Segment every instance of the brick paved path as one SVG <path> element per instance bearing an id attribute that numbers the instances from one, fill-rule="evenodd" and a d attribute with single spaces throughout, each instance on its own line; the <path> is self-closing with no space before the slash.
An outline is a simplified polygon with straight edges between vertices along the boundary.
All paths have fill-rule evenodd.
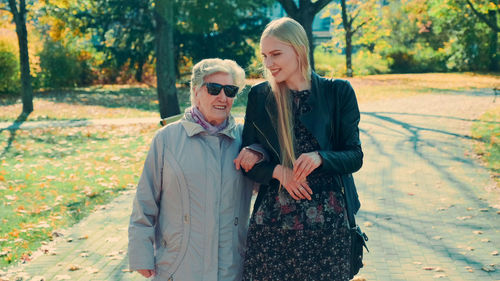
<path id="1" fill-rule="evenodd" d="M 358 220 L 370 237 L 369 245 L 371 252 L 366 255 L 366 266 L 359 275 L 369 280 L 387 281 L 392 280 L 473 280 L 477 281 L 500 280 L 500 256 L 491 255 L 495 251 L 500 251 L 500 216 L 497 209 L 488 206 L 496 205 L 500 209 L 499 191 L 487 191 L 494 186 L 486 169 L 469 156 L 471 151 L 470 128 L 472 121 L 488 108 L 500 105 L 492 103 L 494 97 L 485 95 L 427 95 L 391 101 L 384 101 L 361 105 L 362 115 L 362 138 L 365 155 L 365 163 L 362 169 L 355 177 L 359 189 L 362 205 Z M 483 266 L 487 270 L 496 270 L 492 272 L 483 271 Z"/>
<path id="2" fill-rule="evenodd" d="M 500 215 L 494 205 L 500 209 L 500 196 L 491 181 L 487 170 L 471 157 L 470 124 L 484 111 L 498 105 L 494 103 L 492 95 L 426 95 L 395 100 L 361 104 L 362 116 L 361 130 L 365 160 L 362 170 L 355 175 L 362 203 L 362 209 L 358 217 L 358 222 L 370 237 L 369 245 L 371 252 L 366 255 L 366 264 L 358 276 L 359 280 L 391 281 L 396 280 L 479 280 L 483 281 L 500 280 L 500 256 L 493 255 L 495 251 L 500 251 Z M 47 253 L 39 256 L 27 265 L 13 269 L 11 276 L 19 275 L 24 271 L 27 280 L 144 280 L 138 274 L 127 272 L 127 226 L 133 193 L 129 192 L 67 231 L 52 244 L 44 246 Z"/>

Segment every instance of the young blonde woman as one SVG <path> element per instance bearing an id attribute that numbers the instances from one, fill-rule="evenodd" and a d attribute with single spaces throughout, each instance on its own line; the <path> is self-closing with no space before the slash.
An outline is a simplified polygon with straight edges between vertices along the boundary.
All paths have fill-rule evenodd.
<path id="1" fill-rule="evenodd" d="M 253 87 L 249 94 L 242 140 L 243 147 L 256 143 L 262 145 L 268 153 L 269 161 L 260 162 L 246 172 L 247 176 L 261 184 L 250 222 L 244 267 L 243 280 L 349 280 L 350 235 L 346 215 L 345 200 L 342 194 L 343 178 L 352 179 L 351 174 L 361 168 L 363 155 L 359 138 L 358 126 L 360 115 L 354 91 L 347 81 L 323 79 L 310 70 L 308 40 L 302 25 L 289 18 L 280 18 L 268 24 L 261 37 L 260 44 L 267 81 Z"/>

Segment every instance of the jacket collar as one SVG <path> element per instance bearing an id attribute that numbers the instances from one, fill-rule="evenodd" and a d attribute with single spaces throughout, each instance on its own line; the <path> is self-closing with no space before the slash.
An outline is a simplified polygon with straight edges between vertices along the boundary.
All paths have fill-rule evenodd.
<path id="1" fill-rule="evenodd" d="M 180 121 L 180 122 L 183 126 L 188 136 L 191 137 L 198 134 L 205 133 L 206 131 L 202 126 L 196 123 L 189 120 L 184 116 Z M 236 123 L 232 115 L 229 115 L 228 122 L 227 126 L 221 131 L 218 134 L 224 135 L 232 139 L 236 139 Z"/>

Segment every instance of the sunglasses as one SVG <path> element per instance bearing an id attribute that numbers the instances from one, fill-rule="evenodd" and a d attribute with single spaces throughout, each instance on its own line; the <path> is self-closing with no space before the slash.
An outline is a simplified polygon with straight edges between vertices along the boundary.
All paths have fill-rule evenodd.
<path id="1" fill-rule="evenodd" d="M 209 82 L 210 83 L 203 83 L 202 86 L 206 86 L 207 90 L 207 92 L 211 95 L 217 96 L 223 88 L 225 95 L 229 98 L 234 98 L 236 95 L 239 89 L 239 87 L 232 85 L 222 85 L 217 83 L 213 83 Z"/>

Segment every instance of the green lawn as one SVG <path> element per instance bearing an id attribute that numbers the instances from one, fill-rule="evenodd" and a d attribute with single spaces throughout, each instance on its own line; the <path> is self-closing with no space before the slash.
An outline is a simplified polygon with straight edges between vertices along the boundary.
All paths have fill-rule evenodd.
<path id="1" fill-rule="evenodd" d="M 477 141 L 475 145 L 475 153 L 480 156 L 489 169 L 492 171 L 492 175 L 496 181 L 496 182 L 500 184 L 500 106 L 483 114 L 477 122 L 473 126 L 472 131 L 472 135 Z"/>
<path id="2" fill-rule="evenodd" d="M 50 240 L 52 231 L 70 226 L 92 211 L 99 205 L 108 202 L 124 191 L 135 189 L 152 136 L 159 127 L 155 125 L 128 125 L 124 126 L 101 126 L 66 128 L 49 128 L 11 131 L 5 130 L 0 133 L 0 267 L 29 258 L 30 253 L 41 245 L 42 241 Z M 96 86 L 80 89 L 37 93 L 34 102 L 35 110 L 27 120 L 72 120 L 76 119 L 158 117 L 155 91 L 147 87 L 111 86 Z M 499 75 L 455 74 L 377 75 L 350 79 L 360 103 L 378 99 L 394 98 L 436 92 L 452 94 L 456 91 L 462 91 L 490 89 L 500 84 Z M 500 110 L 495 110 L 484 115 L 474 129 L 473 136 L 479 140 L 478 154 L 482 155 L 497 176 L 500 168 L 498 147 L 500 130 L 498 125 Z M 14 121 L 21 111 L 21 102 L 6 98 L 0 98 L 0 121 Z M 233 112 L 242 113 L 245 109 L 248 87 L 235 102 Z M 182 109 L 189 105 L 189 89 L 182 86 L 179 90 L 179 99 Z M 252 85 L 262 80 L 252 80 L 247 83 Z"/>
<path id="3" fill-rule="evenodd" d="M 22 259 L 29 258 L 30 251 L 39 247 L 41 242 L 50 239 L 53 231 L 74 224 L 94 209 L 97 205 L 106 203 L 123 191 L 135 188 L 151 139 L 158 126 L 129 125 L 120 127 L 104 126 L 69 128 L 56 128 L 15 131 L 14 141 L 10 131 L 0 132 L 0 141 L 2 148 L 0 171 L 0 267 Z"/>

